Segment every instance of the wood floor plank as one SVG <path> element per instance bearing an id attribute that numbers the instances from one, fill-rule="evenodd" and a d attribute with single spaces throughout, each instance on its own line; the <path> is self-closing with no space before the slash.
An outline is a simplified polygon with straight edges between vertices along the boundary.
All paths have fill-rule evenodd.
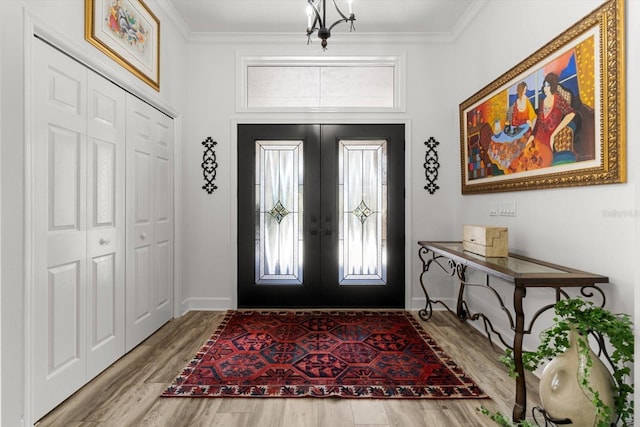
<path id="1" fill-rule="evenodd" d="M 410 426 L 417 426 L 424 423 L 424 417 L 422 408 L 420 401 L 412 400 L 384 400 L 382 403 L 391 426 L 399 427 Z"/>
<path id="2" fill-rule="evenodd" d="M 305 398 L 286 399 L 283 421 L 283 426 L 310 427 L 315 427 L 319 425 L 319 402 L 314 402 L 315 399 Z"/>
<path id="3" fill-rule="evenodd" d="M 226 312 L 191 312 L 171 321 L 139 346 L 114 364 L 40 421 L 38 427 L 60 426 L 87 427 L 130 427 L 147 426 L 170 427 L 206 426 L 261 427 L 347 427 L 386 426 L 419 427 L 429 426 L 456 427 L 463 425 L 490 426 L 495 425 L 477 410 L 482 404 L 491 410 L 510 414 L 512 410 L 515 382 L 498 359 L 502 351 L 490 345 L 486 337 L 469 325 L 444 312 L 435 312 L 430 322 L 418 321 L 453 360 L 469 374 L 490 397 L 490 399 L 414 400 L 391 399 L 237 398 L 164 398 L 158 397 L 217 328 Z M 528 407 L 540 404 L 537 395 L 537 378 L 527 373 Z"/>
<path id="4" fill-rule="evenodd" d="M 426 426 L 451 427 L 459 427 L 464 424 L 462 424 L 455 418 L 453 413 L 450 410 L 434 408 L 433 409 L 423 410 L 423 416 L 424 420 L 423 425 Z M 478 425 L 476 424 L 471 424 L 475 427 Z"/>
<path id="5" fill-rule="evenodd" d="M 218 412 L 217 411 L 221 403 L 220 399 L 171 399 L 168 398 L 164 399 L 158 399 L 147 413 L 140 423 L 140 427 L 173 426 L 185 425 L 197 427 L 201 426 L 203 427 L 212 425 L 215 421 Z"/>
<path id="6" fill-rule="evenodd" d="M 391 424 L 387 415 L 383 401 L 376 399 L 355 399 L 350 401 L 354 416 L 354 423 L 357 425 L 369 424 L 382 425 L 387 425 Z"/>
<path id="7" fill-rule="evenodd" d="M 259 399 L 255 398 L 254 399 L 248 398 L 222 398 L 221 401 L 220 407 L 218 408 L 218 412 L 227 413 L 250 413 L 254 411 L 260 404 Z"/>
<path id="8" fill-rule="evenodd" d="M 180 370 L 184 368 L 215 330 L 223 318 L 225 313 L 219 313 L 213 316 L 204 312 L 189 312 L 186 316 L 190 316 L 180 323 L 179 328 L 169 324 L 142 344 L 152 347 L 156 350 L 152 356 L 156 362 L 155 367 L 148 370 L 147 382 L 160 382 L 167 383 L 172 381 Z M 175 357 L 179 353 L 182 357 Z"/>
<path id="9" fill-rule="evenodd" d="M 143 384 L 136 386 L 135 391 L 112 397 L 107 403 L 102 405 L 96 410 L 92 412 L 86 421 L 99 421 L 102 426 L 111 426 L 115 427 L 126 426 L 138 426 L 157 400 L 164 388 L 163 384 Z"/>
<path id="10" fill-rule="evenodd" d="M 65 424 L 65 427 L 99 427 L 101 423 L 97 422 L 72 422 Z"/>
<path id="11" fill-rule="evenodd" d="M 108 368 L 42 419 L 39 425 L 40 427 L 64 425 L 73 421 L 87 421 L 97 409 L 107 406 L 114 397 L 130 392 L 131 388 L 143 383 L 146 378 L 144 372 L 144 362 L 150 353 L 151 347 L 139 346 L 126 355 L 113 365 Z"/>
<path id="12" fill-rule="evenodd" d="M 242 413 L 236 412 L 234 413 L 218 413 L 211 426 L 212 427 L 248 426 L 247 420 L 251 413 Z"/>
<path id="13" fill-rule="evenodd" d="M 482 426 L 496 426 L 489 418 L 478 411 L 480 406 L 477 402 L 463 401 L 453 407 L 452 405 L 451 412 L 452 418 L 456 420 L 459 424 L 457 425 Z"/>
<path id="14" fill-rule="evenodd" d="M 272 398 L 262 398 L 258 399 L 253 399 L 255 404 L 255 405 L 247 420 L 247 425 L 253 426 L 270 427 L 279 427 L 283 426 L 286 399 Z"/>
<path id="15" fill-rule="evenodd" d="M 321 399 L 318 404 L 319 408 L 319 416 L 318 427 L 326 427 L 345 426 L 349 427 L 355 425 L 353 411 L 349 400 L 345 399 L 340 399 L 333 398 L 329 399 Z"/>

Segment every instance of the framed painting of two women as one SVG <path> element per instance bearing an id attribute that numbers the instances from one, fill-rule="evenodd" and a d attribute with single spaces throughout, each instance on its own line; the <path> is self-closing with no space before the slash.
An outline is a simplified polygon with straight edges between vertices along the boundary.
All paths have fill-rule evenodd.
<path id="1" fill-rule="evenodd" d="M 587 185 L 619 183 L 626 181 L 625 148 L 624 56 L 623 43 L 623 0 L 610 0 L 604 4 L 489 85 L 460 104 L 461 156 L 462 193 L 467 194 Z"/>

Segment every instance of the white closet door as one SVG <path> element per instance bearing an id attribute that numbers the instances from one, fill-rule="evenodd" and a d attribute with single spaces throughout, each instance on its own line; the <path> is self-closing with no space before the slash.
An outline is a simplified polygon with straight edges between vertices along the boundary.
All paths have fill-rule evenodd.
<path id="1" fill-rule="evenodd" d="M 154 242 L 156 249 L 155 267 L 156 277 L 155 307 L 157 314 L 157 325 L 156 329 L 173 318 L 174 296 L 174 261 L 174 223 L 173 216 L 174 212 L 173 141 L 174 132 L 172 119 L 156 110 L 154 120 L 154 127 L 155 156 L 154 173 L 156 182 L 155 191 L 154 215 L 155 229 Z"/>
<path id="2" fill-rule="evenodd" d="M 125 353 L 125 265 L 125 98 L 123 90 L 37 39 L 34 43 L 33 70 L 33 145 L 32 154 L 33 186 L 33 275 L 34 279 L 33 306 L 34 354 L 32 359 L 34 416 L 37 420 Z"/>
<path id="3" fill-rule="evenodd" d="M 84 67 L 37 40 L 33 45 L 34 50 L 33 87 L 33 191 L 33 269 L 34 287 L 33 291 L 34 335 L 33 373 L 34 415 L 38 419 L 85 383 L 86 374 L 86 223 L 86 127 L 87 71 Z"/>
<path id="4" fill-rule="evenodd" d="M 154 108 L 131 95 L 127 95 L 127 247 L 126 288 L 126 345 L 127 351 L 134 347 L 173 317 L 173 201 L 173 125 L 172 120 Z"/>
<path id="5" fill-rule="evenodd" d="M 89 70 L 87 161 L 88 176 L 87 185 L 87 270 L 87 305 L 88 341 L 87 378 L 92 378 L 125 353 L 125 163 L 125 94 L 123 90 Z"/>

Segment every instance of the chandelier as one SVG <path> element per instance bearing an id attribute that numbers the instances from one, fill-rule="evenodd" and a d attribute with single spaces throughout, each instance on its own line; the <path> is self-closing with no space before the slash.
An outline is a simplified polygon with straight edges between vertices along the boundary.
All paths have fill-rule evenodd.
<path id="1" fill-rule="evenodd" d="M 351 22 L 350 31 L 355 30 L 354 24 L 355 18 L 352 8 L 353 0 L 347 0 L 349 11 L 347 17 L 338 7 L 335 0 L 331 0 L 337 12 L 341 18 L 335 21 L 334 23 L 327 27 L 326 14 L 326 0 L 307 0 L 308 4 L 307 9 L 307 33 L 308 39 L 307 44 L 309 44 L 311 40 L 311 35 L 316 31 L 318 32 L 318 36 L 322 41 L 321 43 L 323 50 L 327 50 L 327 40 L 331 35 L 331 30 L 338 24 L 344 22 Z"/>

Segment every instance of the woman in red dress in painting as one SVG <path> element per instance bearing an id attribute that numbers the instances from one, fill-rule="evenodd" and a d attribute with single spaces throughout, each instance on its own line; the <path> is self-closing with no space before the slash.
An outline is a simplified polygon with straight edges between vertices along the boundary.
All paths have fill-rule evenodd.
<path id="1" fill-rule="evenodd" d="M 539 108 L 537 119 L 532 133 L 522 154 L 510 166 L 510 172 L 519 172 L 551 166 L 553 159 L 553 145 L 556 134 L 570 123 L 575 116 L 575 112 L 565 99 L 558 92 L 558 76 L 554 73 L 549 73 L 544 80 L 542 89 L 545 96 Z"/>

